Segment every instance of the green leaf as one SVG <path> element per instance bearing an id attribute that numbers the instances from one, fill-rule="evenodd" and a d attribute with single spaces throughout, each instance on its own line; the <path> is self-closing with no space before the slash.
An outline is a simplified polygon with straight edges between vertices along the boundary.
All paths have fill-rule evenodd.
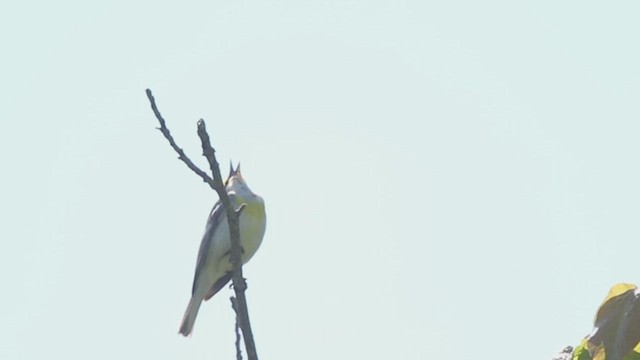
<path id="1" fill-rule="evenodd" d="M 640 360 L 640 352 L 638 352 L 634 350 L 629 354 L 626 356 L 625 356 L 623 360 Z"/>
<path id="2" fill-rule="evenodd" d="M 580 345 L 574 350 L 572 360 L 592 360 L 590 353 L 586 346 L 586 339 L 584 339 Z"/>

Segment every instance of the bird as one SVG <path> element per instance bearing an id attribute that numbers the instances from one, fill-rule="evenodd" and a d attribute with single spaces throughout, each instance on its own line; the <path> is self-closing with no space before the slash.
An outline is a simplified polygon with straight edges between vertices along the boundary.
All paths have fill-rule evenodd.
<path id="1" fill-rule="evenodd" d="M 231 247 L 229 228 L 225 211 L 219 199 L 209 215 L 198 253 L 192 289 L 192 294 L 179 329 L 179 334 L 187 337 L 192 333 L 195 321 L 202 302 L 210 299 L 232 279 L 233 266 L 230 259 Z M 242 264 L 247 263 L 257 251 L 261 244 L 266 230 L 266 215 L 264 201 L 260 196 L 252 192 L 242 176 L 239 163 L 234 170 L 232 162 L 230 172 L 224 184 L 231 204 L 237 212 L 243 204 L 244 206 L 239 216 L 239 222 Z"/>

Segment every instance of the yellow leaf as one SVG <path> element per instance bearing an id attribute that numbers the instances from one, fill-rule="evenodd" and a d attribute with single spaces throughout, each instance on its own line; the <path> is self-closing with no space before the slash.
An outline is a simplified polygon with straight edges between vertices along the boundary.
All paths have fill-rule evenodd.
<path id="1" fill-rule="evenodd" d="M 622 294 L 630 290 L 636 290 L 637 288 L 638 287 L 634 284 L 628 283 L 618 283 L 611 288 L 605 299 L 601 305 L 601 306 L 609 300 L 614 297 Z"/>

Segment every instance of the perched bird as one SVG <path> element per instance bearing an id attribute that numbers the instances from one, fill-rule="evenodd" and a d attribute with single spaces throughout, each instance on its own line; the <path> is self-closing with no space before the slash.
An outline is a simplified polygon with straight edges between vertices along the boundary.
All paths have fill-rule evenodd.
<path id="1" fill-rule="evenodd" d="M 229 228 L 226 215 L 222 205 L 219 200 L 214 206 L 209 216 L 199 250 L 192 290 L 192 295 L 186 310 L 179 331 L 181 335 L 188 336 L 192 331 L 197 314 L 203 300 L 208 300 L 227 284 L 232 277 L 232 265 L 230 261 L 231 248 Z M 242 264 L 248 262 L 258 249 L 264 236 L 266 225 L 266 215 L 263 199 L 250 190 L 241 174 L 239 163 L 234 171 L 232 163 L 229 176 L 225 182 L 225 187 L 232 205 L 236 211 L 244 204 L 245 206 L 241 213 L 239 218 L 240 238 L 242 250 Z"/>

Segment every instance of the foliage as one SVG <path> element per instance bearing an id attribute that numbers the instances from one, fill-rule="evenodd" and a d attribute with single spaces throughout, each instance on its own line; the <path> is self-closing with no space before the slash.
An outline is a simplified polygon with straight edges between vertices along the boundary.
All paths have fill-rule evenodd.
<path id="1" fill-rule="evenodd" d="M 633 284 L 620 283 L 612 287 L 602 304 L 599 308 L 595 318 L 593 331 L 589 334 L 573 352 L 573 360 L 640 360 L 640 290 Z"/>

